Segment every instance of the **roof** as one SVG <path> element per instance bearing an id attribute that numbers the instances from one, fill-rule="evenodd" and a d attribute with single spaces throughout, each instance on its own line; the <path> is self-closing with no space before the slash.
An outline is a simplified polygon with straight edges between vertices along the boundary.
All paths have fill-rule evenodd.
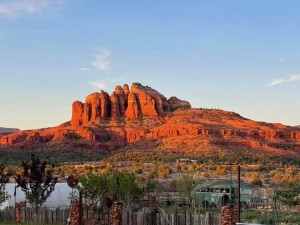
<path id="1" fill-rule="evenodd" d="M 214 181 L 206 181 L 197 185 L 196 188 L 196 189 L 204 187 L 207 188 L 238 188 L 238 184 L 236 180 L 231 180 L 233 181 L 227 180 L 216 180 Z M 242 183 L 241 184 L 241 188 L 251 188 L 252 186 L 248 184 Z"/>

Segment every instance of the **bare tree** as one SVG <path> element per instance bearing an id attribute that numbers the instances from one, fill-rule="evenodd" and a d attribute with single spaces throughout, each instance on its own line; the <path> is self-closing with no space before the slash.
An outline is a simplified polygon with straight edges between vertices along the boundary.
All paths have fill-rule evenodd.
<path id="1" fill-rule="evenodd" d="M 15 188 L 21 187 L 21 189 L 25 194 L 27 202 L 32 205 L 35 211 L 36 215 L 36 221 L 39 209 L 45 202 L 54 190 L 57 182 L 57 178 L 53 176 L 54 170 L 54 164 L 49 164 L 47 160 L 41 162 L 39 158 L 32 154 L 31 157 L 31 161 L 22 161 L 22 167 L 23 169 L 21 174 L 15 176 L 17 187 Z"/>
<path id="2" fill-rule="evenodd" d="M 9 179 L 9 178 L 5 173 L 4 171 L 5 167 L 5 163 L 0 163 L 0 204 L 4 202 L 8 197 L 8 196 L 5 190 L 6 183 L 8 183 Z"/>

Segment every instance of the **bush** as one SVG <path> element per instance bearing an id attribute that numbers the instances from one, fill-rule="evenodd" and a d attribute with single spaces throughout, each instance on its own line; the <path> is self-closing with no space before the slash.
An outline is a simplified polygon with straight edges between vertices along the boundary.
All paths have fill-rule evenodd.
<path id="1" fill-rule="evenodd" d="M 253 185 L 262 186 L 262 180 L 258 178 L 256 178 L 251 181 L 251 182 Z"/>

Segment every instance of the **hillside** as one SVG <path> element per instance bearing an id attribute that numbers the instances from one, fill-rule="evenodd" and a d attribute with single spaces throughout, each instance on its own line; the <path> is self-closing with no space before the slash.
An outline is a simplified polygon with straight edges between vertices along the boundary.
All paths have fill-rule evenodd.
<path id="1" fill-rule="evenodd" d="M 13 128 L 8 128 L 0 127 L 0 133 L 7 133 L 19 131 L 19 129 Z"/>
<path id="2" fill-rule="evenodd" d="M 213 109 L 193 109 L 187 101 L 182 101 L 175 97 L 167 98 L 152 88 L 135 83 L 129 89 L 128 85 L 118 86 L 110 96 L 104 91 L 87 96 L 85 103 L 75 101 L 72 106 L 72 117 L 70 121 L 56 127 L 36 130 L 19 131 L 12 134 L 0 134 L 0 156 L 15 156 L 16 152 L 27 153 L 36 151 L 51 155 L 59 161 L 68 160 L 95 160 L 116 150 L 153 150 L 173 152 L 214 152 L 218 154 L 229 152 L 234 152 L 242 155 L 259 154 L 292 158 L 300 158 L 300 128 L 291 127 L 280 124 L 275 124 L 259 122 L 244 118 L 236 113 Z"/>

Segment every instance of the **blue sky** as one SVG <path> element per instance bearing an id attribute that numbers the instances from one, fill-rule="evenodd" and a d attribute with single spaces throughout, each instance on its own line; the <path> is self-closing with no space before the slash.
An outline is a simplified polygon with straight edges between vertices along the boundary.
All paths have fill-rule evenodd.
<path id="1" fill-rule="evenodd" d="M 82 100 L 90 93 L 103 89 L 111 93 L 115 85 L 136 82 L 153 87 L 168 97 L 175 96 L 190 101 L 193 107 L 218 108 L 236 112 L 248 118 L 260 121 L 277 122 L 289 125 L 300 125 L 300 44 L 300 16 L 299 12 L 300 4 L 299 0 L 162 0 L 128 0 L 124 1 L 80 0 L 0 0 L 0 127 L 13 127 L 28 129 L 54 126 L 71 119 L 71 103 L 76 100 Z"/>

